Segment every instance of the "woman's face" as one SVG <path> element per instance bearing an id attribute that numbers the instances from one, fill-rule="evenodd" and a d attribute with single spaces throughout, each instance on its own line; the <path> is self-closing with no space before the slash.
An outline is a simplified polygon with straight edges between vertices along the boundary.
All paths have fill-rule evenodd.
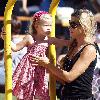
<path id="1" fill-rule="evenodd" d="M 70 27 L 69 28 L 71 37 L 76 39 L 80 36 L 78 35 L 82 35 L 81 32 L 82 34 L 83 30 L 80 24 L 78 19 L 74 17 L 71 17 L 73 18 L 69 21 Z"/>

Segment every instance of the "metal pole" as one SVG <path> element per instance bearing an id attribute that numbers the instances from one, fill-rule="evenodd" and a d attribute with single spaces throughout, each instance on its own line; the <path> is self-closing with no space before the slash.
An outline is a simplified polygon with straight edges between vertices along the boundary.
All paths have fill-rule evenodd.
<path id="1" fill-rule="evenodd" d="M 60 0 L 52 0 L 49 10 L 49 13 L 51 13 L 53 21 L 52 24 L 52 31 L 50 35 L 51 37 L 55 37 L 55 17 L 57 8 Z M 56 82 L 55 78 L 51 75 L 50 75 L 49 79 L 50 77 L 49 84 L 49 90 L 50 96 L 50 100 L 56 100 Z M 49 52 L 49 57 L 53 62 L 54 65 L 56 65 L 56 54 L 55 45 L 51 45 L 49 49 L 50 53 Z"/>
<path id="2" fill-rule="evenodd" d="M 11 16 L 14 5 L 16 1 L 17 0 L 8 0 L 8 2 L 5 9 L 4 16 L 4 27 L 6 34 L 5 32 L 4 41 L 4 58 L 5 72 L 5 100 L 12 100 L 12 66 L 11 51 L 11 42 L 10 44 L 11 40 Z"/>

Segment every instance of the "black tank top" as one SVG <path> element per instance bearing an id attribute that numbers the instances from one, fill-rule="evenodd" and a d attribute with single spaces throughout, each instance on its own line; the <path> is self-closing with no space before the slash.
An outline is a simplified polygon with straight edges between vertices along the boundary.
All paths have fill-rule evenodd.
<path id="1" fill-rule="evenodd" d="M 96 59 L 97 61 L 96 57 L 95 60 L 91 62 L 91 63 L 84 73 L 80 75 L 77 79 L 70 83 L 67 83 L 63 86 L 62 91 L 62 97 L 63 97 L 70 98 L 68 97 L 73 98 L 71 97 L 80 98 L 88 98 L 92 96 L 92 83 L 91 85 L 92 82 L 94 69 L 96 64 Z M 80 56 L 80 54 L 86 46 L 91 45 L 96 46 L 93 44 L 89 44 L 85 46 L 70 60 L 69 60 L 67 56 L 65 60 L 63 67 L 64 65 L 64 69 L 67 71 L 70 71 L 72 68 L 74 64 L 78 59 Z"/>

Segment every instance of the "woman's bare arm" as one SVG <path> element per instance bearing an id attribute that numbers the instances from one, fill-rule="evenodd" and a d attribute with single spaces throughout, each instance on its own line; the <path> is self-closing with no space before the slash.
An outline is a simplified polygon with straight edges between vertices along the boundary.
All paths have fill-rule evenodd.
<path id="1" fill-rule="evenodd" d="M 64 70 L 62 70 L 56 67 L 52 64 L 50 64 L 50 63 L 45 65 L 44 62 L 39 61 L 39 64 L 45 66 L 43 67 L 47 66 L 46 67 L 51 73 L 59 78 L 64 81 L 69 83 L 73 81 L 77 78 L 82 74 L 83 74 L 90 64 L 96 57 L 96 51 L 94 46 L 88 45 L 90 46 L 85 47 L 83 51 L 80 56 L 80 57 L 74 65 L 70 72 L 68 72 Z"/>

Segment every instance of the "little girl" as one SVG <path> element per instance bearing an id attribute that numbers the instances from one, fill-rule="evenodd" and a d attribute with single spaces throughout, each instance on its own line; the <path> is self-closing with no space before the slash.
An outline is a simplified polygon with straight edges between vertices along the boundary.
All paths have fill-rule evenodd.
<path id="1" fill-rule="evenodd" d="M 52 27 L 52 19 L 51 15 L 44 11 L 41 11 L 37 12 L 33 15 L 31 28 L 32 30 L 31 34 L 26 35 L 25 37 L 20 43 L 16 44 L 15 45 L 12 41 L 12 47 L 11 47 L 13 51 L 17 51 L 21 49 L 26 46 L 27 46 L 27 52 L 23 57 L 17 67 L 13 75 L 13 94 L 20 100 L 49 100 L 48 82 L 46 73 L 46 69 L 43 67 L 38 65 L 37 62 L 33 61 L 32 58 L 33 56 L 44 57 L 45 60 L 46 56 L 46 51 L 48 47 L 48 45 L 53 44 L 61 46 L 69 45 L 69 40 L 64 40 L 51 37 L 49 37 Z"/>

